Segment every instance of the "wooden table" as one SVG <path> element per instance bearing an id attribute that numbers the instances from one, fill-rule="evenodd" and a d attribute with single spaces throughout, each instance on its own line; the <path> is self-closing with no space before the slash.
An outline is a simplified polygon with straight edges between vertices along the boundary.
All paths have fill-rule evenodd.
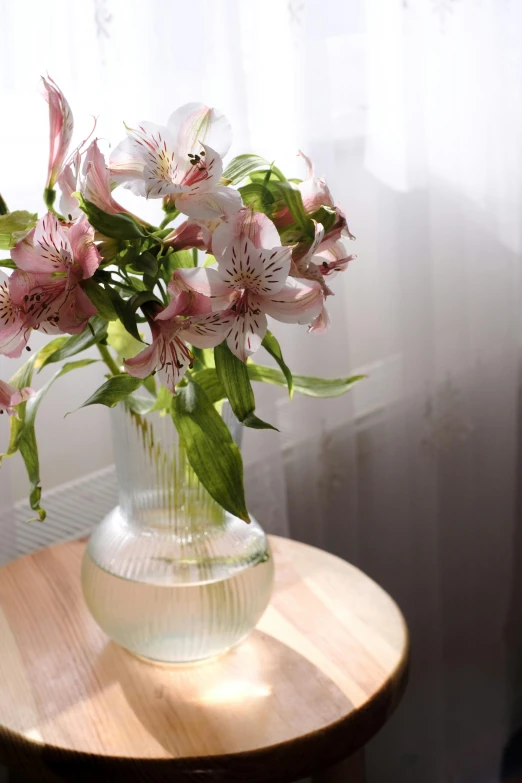
<path id="1" fill-rule="evenodd" d="M 0 762 L 15 772 L 14 780 L 95 782 L 119 780 L 126 782 L 284 783 L 313 774 L 315 780 L 349 782 L 363 777 L 362 754 L 356 754 L 385 722 L 401 697 L 407 678 L 408 634 L 403 617 L 391 598 L 362 572 L 342 560 L 317 549 L 282 538 L 271 537 L 276 566 L 276 587 L 271 604 L 253 635 L 221 658 L 207 664 L 170 668 L 142 662 L 112 642 L 97 627 L 84 605 L 80 587 L 80 565 L 85 542 L 67 543 L 35 552 L 0 569 Z M 351 755 L 344 767 L 326 769 Z"/>

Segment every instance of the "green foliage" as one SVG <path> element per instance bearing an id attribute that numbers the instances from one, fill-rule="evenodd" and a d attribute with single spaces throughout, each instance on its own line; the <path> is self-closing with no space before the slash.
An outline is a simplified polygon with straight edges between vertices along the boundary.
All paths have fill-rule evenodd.
<path id="1" fill-rule="evenodd" d="M 91 202 L 87 200 L 79 193 L 75 193 L 75 197 L 78 199 L 80 207 L 87 216 L 90 224 L 102 235 L 110 238 L 121 239 L 130 239 L 141 238 L 149 236 L 140 225 L 129 215 L 124 213 L 112 214 L 108 214 Z"/>
<path id="2" fill-rule="evenodd" d="M 172 416 L 190 465 L 209 494 L 226 510 L 247 522 L 250 521 L 246 505 L 243 481 L 243 466 L 240 450 L 234 442 L 225 423 L 200 385 L 191 379 L 187 385 L 178 389 L 172 404 Z"/>
<path id="3" fill-rule="evenodd" d="M 111 377 L 90 396 L 80 407 L 81 408 L 96 404 L 101 404 L 111 408 L 125 399 L 142 385 L 142 379 L 136 378 L 126 374 L 119 374 Z"/>
<path id="4" fill-rule="evenodd" d="M 88 323 L 87 328 L 80 334 L 65 338 L 56 338 L 64 342 L 51 341 L 56 345 L 56 349 L 46 355 L 45 360 L 41 363 L 41 367 L 70 358 L 93 345 L 106 339 L 107 335 L 107 322 L 98 316 L 94 316 Z M 50 346 L 46 346 L 47 351 Z"/>
<path id="5" fill-rule="evenodd" d="M 237 358 L 230 350 L 226 342 L 223 342 L 214 349 L 217 375 L 237 419 L 245 426 L 256 429 L 277 429 L 255 416 L 255 398 L 251 385 L 246 364 Z"/>
<path id="6" fill-rule="evenodd" d="M 38 218 L 37 214 L 26 211 L 16 211 L 0 215 L 0 249 L 9 249 L 13 247 L 19 239 L 23 237 L 27 232 L 35 226 Z"/>
<path id="7" fill-rule="evenodd" d="M 234 158 L 228 165 L 223 173 L 223 177 L 228 180 L 234 185 L 240 182 L 254 170 L 266 167 L 270 164 L 263 158 L 254 154 L 243 154 Z"/>
<path id="8" fill-rule="evenodd" d="M 127 330 L 119 319 L 108 324 L 107 344 L 116 351 L 119 363 L 123 364 L 123 360 L 132 358 L 138 354 L 143 348 L 143 343 L 132 336 Z"/>
<path id="9" fill-rule="evenodd" d="M 284 361 L 279 343 L 273 334 L 268 329 L 262 342 L 262 345 L 265 349 L 276 361 L 284 374 L 288 388 L 290 398 L 293 398 L 293 377 L 291 371 Z"/>
<path id="10" fill-rule="evenodd" d="M 329 379 L 325 379 L 311 376 L 293 375 L 293 383 L 294 391 L 310 397 L 323 398 L 337 397 L 345 393 L 357 382 L 363 379 L 365 375 Z M 282 371 L 273 368 L 250 363 L 247 365 L 249 377 L 252 381 L 260 381 L 282 386 L 287 386 L 287 380 Z"/>

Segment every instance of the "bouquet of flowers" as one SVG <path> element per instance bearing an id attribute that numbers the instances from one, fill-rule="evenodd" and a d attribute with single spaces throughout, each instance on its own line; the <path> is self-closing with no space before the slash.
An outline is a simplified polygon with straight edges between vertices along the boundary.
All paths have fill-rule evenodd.
<path id="1" fill-rule="evenodd" d="M 255 154 L 238 155 L 224 168 L 223 159 L 231 144 L 231 127 L 223 113 L 198 103 L 185 104 L 172 114 L 165 127 L 146 121 L 134 128 L 126 126 L 126 138 L 113 149 L 107 164 L 96 139 L 88 139 L 69 154 L 73 130 L 73 116 L 63 93 L 50 78 L 42 80 L 50 118 L 50 148 L 43 217 L 24 211 L 10 211 L 0 196 L 0 248 L 10 251 L 10 258 L 0 259 L 0 266 L 11 271 L 0 284 L 0 354 L 16 358 L 26 349 L 33 329 L 55 336 L 7 382 L 0 380 L 0 411 L 11 415 L 10 439 L 5 456 L 20 452 L 29 475 L 31 506 L 43 520 L 35 419 L 40 401 L 57 378 L 97 360 L 72 358 L 95 345 L 108 369 L 107 380 L 83 404 L 123 405 L 140 417 L 153 410 L 171 415 L 190 464 L 205 488 L 224 509 L 247 521 L 241 456 L 219 412 L 219 402 L 226 398 L 239 421 L 246 427 L 272 428 L 256 416 L 252 381 L 283 385 L 293 391 L 317 397 L 343 394 L 358 377 L 325 380 L 292 375 L 266 319 L 306 325 L 311 333 L 325 333 L 329 324 L 326 304 L 333 275 L 345 269 L 354 256 L 348 253 L 345 239 L 352 240 L 343 212 L 335 204 L 324 180 L 316 177 L 310 160 L 300 153 L 308 170 L 304 180 L 287 179 L 277 167 Z M 158 200 L 164 212 L 157 226 L 122 207 L 112 193 L 117 185 L 145 198 Z M 36 393 L 31 387 L 34 374 L 49 364 L 58 364 L 57 373 Z M 251 358 L 262 346 L 279 367 L 256 364 Z"/>

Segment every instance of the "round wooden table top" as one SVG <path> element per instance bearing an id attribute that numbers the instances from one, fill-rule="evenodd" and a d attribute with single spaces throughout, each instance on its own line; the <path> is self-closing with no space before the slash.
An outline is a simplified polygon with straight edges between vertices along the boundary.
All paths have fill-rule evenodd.
<path id="1" fill-rule="evenodd" d="M 340 559 L 315 548 L 279 537 L 270 537 L 277 571 L 273 600 L 255 631 L 243 642 L 219 659 L 198 666 L 164 667 L 140 661 L 108 639 L 96 625 L 83 602 L 80 584 L 80 565 L 85 543 L 78 541 L 47 548 L 13 562 L 0 569 L 0 762 L 39 781 L 111 779 L 119 775 L 123 781 L 207 781 L 257 783 L 296 780 L 346 757 L 364 745 L 384 723 L 400 699 L 407 678 L 408 634 L 404 619 L 392 599 L 361 571 Z"/>

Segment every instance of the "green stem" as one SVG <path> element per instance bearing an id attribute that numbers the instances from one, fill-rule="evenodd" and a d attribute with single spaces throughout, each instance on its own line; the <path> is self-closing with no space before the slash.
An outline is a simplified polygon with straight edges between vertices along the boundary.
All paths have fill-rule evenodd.
<path id="1" fill-rule="evenodd" d="M 117 375 L 121 374 L 120 369 L 115 361 L 106 345 L 97 342 L 97 346 L 103 360 L 113 375 Z"/>
<path id="2" fill-rule="evenodd" d="M 172 212 L 168 212 L 163 220 L 160 224 L 159 228 L 162 229 L 166 228 L 170 222 L 176 218 L 179 214 L 179 210 L 176 210 Z"/>
<path id="3" fill-rule="evenodd" d="M 198 265 L 198 252 L 197 248 L 193 248 L 192 250 L 193 262 L 193 266 L 197 267 Z"/>

